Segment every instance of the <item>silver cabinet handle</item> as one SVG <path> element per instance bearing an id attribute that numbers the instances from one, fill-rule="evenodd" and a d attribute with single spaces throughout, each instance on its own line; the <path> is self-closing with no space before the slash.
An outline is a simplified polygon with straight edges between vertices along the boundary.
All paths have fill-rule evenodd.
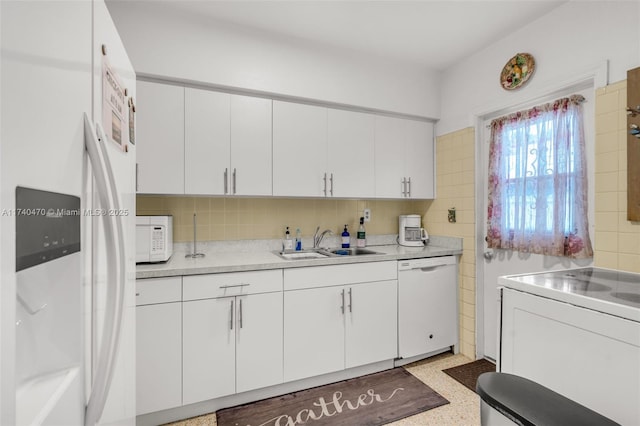
<path id="1" fill-rule="evenodd" d="M 234 310 L 234 302 L 235 301 L 231 300 L 230 305 L 230 330 L 233 330 L 233 320 L 234 314 L 233 316 Z"/>
<path id="2" fill-rule="evenodd" d="M 344 288 L 341 292 L 342 303 L 341 308 L 341 313 L 344 314 L 345 312 L 345 292 Z"/>
<path id="3" fill-rule="evenodd" d="M 232 186 L 233 194 L 236 194 L 236 168 L 233 169 L 232 180 L 233 181 L 232 184 L 233 184 Z"/>
<path id="4" fill-rule="evenodd" d="M 140 191 L 139 190 L 139 165 L 140 164 L 136 163 L 135 176 L 135 184 L 136 192 Z"/>
<path id="5" fill-rule="evenodd" d="M 234 288 L 237 287 L 249 286 L 251 284 L 249 283 L 239 283 L 241 284 L 225 285 L 219 286 L 220 289 Z"/>
<path id="6" fill-rule="evenodd" d="M 348 308 L 349 306 L 349 312 L 352 312 L 352 288 L 349 288 L 349 292 L 348 290 L 349 296 L 349 303 Z"/>
<path id="7" fill-rule="evenodd" d="M 402 184 L 402 196 L 405 197 L 406 197 L 406 179 L 404 176 L 401 182 Z"/>
<path id="8" fill-rule="evenodd" d="M 331 173 L 330 176 L 330 195 L 333 196 L 334 190 L 334 180 L 333 173 Z"/>
<path id="9" fill-rule="evenodd" d="M 408 184 L 408 192 L 407 196 L 410 197 L 411 197 L 411 177 L 409 177 L 407 182 Z"/>
<path id="10" fill-rule="evenodd" d="M 243 314 L 242 303 L 242 299 L 240 299 L 239 302 L 239 327 L 242 328 L 243 328 Z"/>
<path id="11" fill-rule="evenodd" d="M 323 178 L 324 186 L 323 193 L 324 191 L 324 196 L 327 196 L 327 173 L 325 172 Z"/>
<path id="12" fill-rule="evenodd" d="M 225 168 L 223 176 L 224 188 L 224 194 L 227 194 L 228 192 L 228 170 L 229 169 Z"/>

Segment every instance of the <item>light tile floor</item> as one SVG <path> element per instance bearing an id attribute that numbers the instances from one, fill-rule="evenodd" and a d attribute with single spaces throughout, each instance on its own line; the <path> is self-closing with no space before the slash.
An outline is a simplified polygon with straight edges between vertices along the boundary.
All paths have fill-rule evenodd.
<path id="1" fill-rule="evenodd" d="M 389 424 L 393 426 L 480 426 L 480 400 L 477 394 L 471 391 L 446 374 L 441 370 L 471 362 L 472 360 L 460 354 L 454 355 L 450 353 L 446 353 L 405 366 L 408 371 L 446 398 L 450 403 Z M 173 426 L 217 426 L 215 414 L 209 414 L 170 424 Z"/>

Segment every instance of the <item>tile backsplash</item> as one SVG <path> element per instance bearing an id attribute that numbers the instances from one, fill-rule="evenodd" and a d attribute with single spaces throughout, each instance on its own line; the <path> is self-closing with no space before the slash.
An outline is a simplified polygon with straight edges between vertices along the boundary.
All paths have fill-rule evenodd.
<path id="1" fill-rule="evenodd" d="M 318 225 L 322 230 L 329 229 L 338 234 L 342 232 L 344 224 L 348 224 L 350 232 L 355 237 L 360 217 L 366 207 L 371 210 L 372 220 L 365 225 L 368 234 L 398 234 L 398 216 L 402 214 L 423 214 L 427 201 L 421 200 L 357 200 L 323 199 L 257 198 L 169 196 L 148 196 L 138 195 L 136 215 L 161 215 L 166 214 L 174 216 L 174 242 L 187 242 L 193 240 L 193 214 L 197 214 L 197 240 L 202 241 L 214 241 L 281 238 L 287 225 L 294 237 L 296 228 L 300 228 L 303 236 L 309 237 L 314 233 Z"/>
<path id="2" fill-rule="evenodd" d="M 475 341 L 476 325 L 475 321 L 476 299 L 476 278 L 475 222 L 475 131 L 472 127 L 437 137 L 436 143 L 436 187 L 437 199 L 426 202 L 426 211 L 422 219 L 429 232 L 434 234 L 459 237 L 463 239 L 463 254 L 460 259 L 459 272 L 459 317 L 460 351 L 473 360 L 476 354 Z M 448 219 L 448 211 L 451 207 L 456 209 L 456 223 L 451 223 Z"/>
<path id="3" fill-rule="evenodd" d="M 627 221 L 627 126 L 626 113 L 627 101 L 626 97 L 627 81 L 624 80 L 596 90 L 596 120 L 595 204 L 594 264 L 600 267 L 618 269 L 633 272 L 640 272 L 640 222 Z"/>

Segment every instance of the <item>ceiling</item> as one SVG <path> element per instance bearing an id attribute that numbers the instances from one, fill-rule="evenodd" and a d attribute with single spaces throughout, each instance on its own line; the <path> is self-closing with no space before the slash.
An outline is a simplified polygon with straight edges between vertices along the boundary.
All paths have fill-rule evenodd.
<path id="1" fill-rule="evenodd" d="M 329 48 L 340 48 L 376 57 L 416 64 L 430 69 L 443 70 L 464 61 L 466 57 L 500 39 L 507 37 L 514 31 L 566 2 L 557 0 L 509 0 L 493 1 L 477 0 L 369 1 L 365 0 L 335 1 L 326 0 L 318 1 L 295 0 L 283 1 L 253 1 L 175 0 L 171 1 L 147 0 L 144 7 L 160 7 L 182 15 L 193 15 L 203 19 L 250 31 L 259 31 L 262 36 L 282 38 Z M 118 7 L 123 7 L 122 0 L 107 0 L 120 3 Z"/>

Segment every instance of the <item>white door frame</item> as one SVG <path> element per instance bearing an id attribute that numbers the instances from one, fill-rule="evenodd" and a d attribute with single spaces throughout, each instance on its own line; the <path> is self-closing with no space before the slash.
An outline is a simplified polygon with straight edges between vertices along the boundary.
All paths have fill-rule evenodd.
<path id="1" fill-rule="evenodd" d="M 543 86 L 544 88 L 533 93 L 521 92 L 510 101 L 502 101 L 490 104 L 478 109 L 471 114 L 471 119 L 475 127 L 475 214 L 476 221 L 475 225 L 476 279 L 476 308 L 475 335 L 476 359 L 485 358 L 484 347 L 484 262 L 483 255 L 485 250 L 484 243 L 484 211 L 486 204 L 484 188 L 481 184 L 484 180 L 483 158 L 481 154 L 483 153 L 484 134 L 483 123 L 488 119 L 502 115 L 508 111 L 535 104 L 553 96 L 567 91 L 584 89 L 589 87 L 598 88 L 606 86 L 608 82 L 608 61 L 605 60 L 585 70 L 581 74 Z"/>

